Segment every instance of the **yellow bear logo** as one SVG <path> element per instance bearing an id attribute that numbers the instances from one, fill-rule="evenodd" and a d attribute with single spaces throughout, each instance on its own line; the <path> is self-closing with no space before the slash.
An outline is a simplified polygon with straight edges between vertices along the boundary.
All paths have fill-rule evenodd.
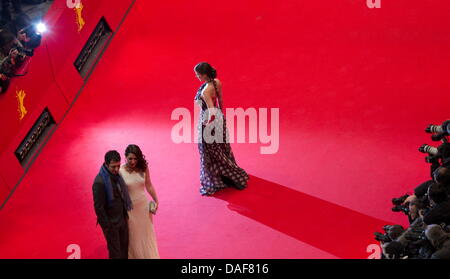
<path id="1" fill-rule="evenodd" d="M 80 3 L 74 7 L 74 8 L 76 15 L 76 23 L 78 27 L 78 32 L 81 32 L 85 24 L 82 13 L 84 7 L 80 0 Z"/>
<path id="2" fill-rule="evenodd" d="M 25 116 L 27 114 L 27 110 L 24 105 L 24 100 L 26 96 L 26 94 L 24 90 L 18 90 L 16 91 L 16 95 L 18 102 L 18 108 L 19 116 L 19 120 L 22 120 Z"/>

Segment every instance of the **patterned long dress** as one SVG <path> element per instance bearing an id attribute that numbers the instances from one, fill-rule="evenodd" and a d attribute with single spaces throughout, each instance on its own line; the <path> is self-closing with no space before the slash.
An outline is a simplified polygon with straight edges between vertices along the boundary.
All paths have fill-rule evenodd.
<path id="1" fill-rule="evenodd" d="M 200 191 L 201 195 L 212 195 L 217 191 L 226 187 L 233 187 L 241 190 L 247 187 L 247 182 L 249 178 L 248 174 L 241 168 L 237 164 L 229 142 L 229 137 L 226 125 L 226 120 L 221 107 L 215 104 L 217 109 L 215 119 L 208 126 L 204 125 L 208 118 L 208 108 L 206 103 L 202 96 L 203 90 L 208 83 L 204 83 L 198 90 L 194 100 L 201 108 L 199 119 L 197 127 L 198 131 L 198 147 L 200 155 L 200 180 L 201 184 Z M 219 133 L 221 140 L 214 140 L 212 141 L 203 135 L 204 130 L 208 130 L 210 135 L 216 135 L 215 132 Z M 217 93 L 218 104 L 222 104 L 222 97 Z M 213 87 L 213 84 L 208 85 Z"/>

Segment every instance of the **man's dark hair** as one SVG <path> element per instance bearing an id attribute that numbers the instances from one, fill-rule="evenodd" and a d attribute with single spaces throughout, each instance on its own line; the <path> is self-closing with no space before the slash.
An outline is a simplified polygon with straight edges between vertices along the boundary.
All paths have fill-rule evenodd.
<path id="1" fill-rule="evenodd" d="M 119 153 L 115 150 L 110 150 L 112 151 L 108 151 L 105 155 L 105 164 L 108 165 L 113 161 L 120 162 L 121 158 Z"/>
<path id="2" fill-rule="evenodd" d="M 436 184 L 431 185 L 428 191 L 429 198 L 437 204 L 441 203 L 447 200 L 448 198 L 447 191 L 443 184 L 438 183 L 434 183 Z"/>
<path id="3" fill-rule="evenodd" d="M 394 225 L 389 228 L 388 233 L 389 238 L 394 239 L 394 240 L 398 238 L 403 232 L 404 234 L 405 229 L 400 225 Z"/>
<path id="4" fill-rule="evenodd" d="M 438 147 L 438 152 L 439 154 L 443 159 L 450 158 L 450 143 L 444 143 Z"/>
<path id="5" fill-rule="evenodd" d="M 446 186 L 446 187 L 450 187 L 450 169 L 445 167 L 441 167 L 438 171 L 435 178 L 437 182 L 442 184 Z"/>
<path id="6" fill-rule="evenodd" d="M 400 242 L 396 241 L 392 241 L 392 242 L 387 243 L 384 249 L 386 254 L 389 255 L 390 258 L 398 259 L 402 257 L 404 253 L 404 247 Z"/>
<path id="7" fill-rule="evenodd" d="M 30 38 L 30 41 L 26 43 L 25 42 L 25 47 L 32 49 L 34 49 L 40 46 L 42 40 L 42 36 L 39 34 L 37 32 L 36 28 L 32 25 L 30 25 L 20 31 L 21 32 L 25 33 L 28 38 Z"/>

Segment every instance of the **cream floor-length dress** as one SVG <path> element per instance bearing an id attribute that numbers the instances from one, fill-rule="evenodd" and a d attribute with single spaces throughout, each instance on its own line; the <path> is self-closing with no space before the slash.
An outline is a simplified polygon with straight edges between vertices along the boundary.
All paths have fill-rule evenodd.
<path id="1" fill-rule="evenodd" d="M 120 167 L 120 172 L 127 186 L 133 206 L 132 210 L 128 212 L 129 218 L 128 222 L 129 234 L 129 244 L 128 255 L 129 259 L 160 259 L 159 255 L 153 223 L 153 217 L 149 210 L 149 202 L 145 182 L 145 173 L 133 172 L 131 173 L 126 170 L 124 165 Z"/>

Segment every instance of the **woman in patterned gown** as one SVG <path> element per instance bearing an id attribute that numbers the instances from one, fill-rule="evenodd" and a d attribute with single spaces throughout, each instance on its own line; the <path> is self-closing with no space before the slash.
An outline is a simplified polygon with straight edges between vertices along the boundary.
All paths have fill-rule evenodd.
<path id="1" fill-rule="evenodd" d="M 121 166 L 120 173 L 123 178 L 128 189 L 133 206 L 132 210 L 128 212 L 129 217 L 128 222 L 129 236 L 128 259 L 152 259 L 159 258 L 159 255 L 153 223 L 153 217 L 150 211 L 147 193 L 148 192 L 158 207 L 158 198 L 149 176 L 148 164 L 140 148 L 136 145 L 129 145 L 126 149 L 125 154 L 127 163 Z"/>
<path id="2" fill-rule="evenodd" d="M 226 120 L 223 113 L 222 84 L 217 78 L 216 70 L 209 63 L 203 62 L 195 66 L 194 71 L 198 79 L 204 83 L 200 86 L 195 97 L 195 101 L 201 108 L 198 126 L 198 147 L 200 155 L 200 180 L 201 184 L 200 191 L 201 195 L 212 195 L 217 191 L 226 187 L 230 186 L 240 190 L 246 188 L 249 177 L 247 173 L 241 168 L 237 164 L 229 143 L 229 137 L 226 125 Z"/>

